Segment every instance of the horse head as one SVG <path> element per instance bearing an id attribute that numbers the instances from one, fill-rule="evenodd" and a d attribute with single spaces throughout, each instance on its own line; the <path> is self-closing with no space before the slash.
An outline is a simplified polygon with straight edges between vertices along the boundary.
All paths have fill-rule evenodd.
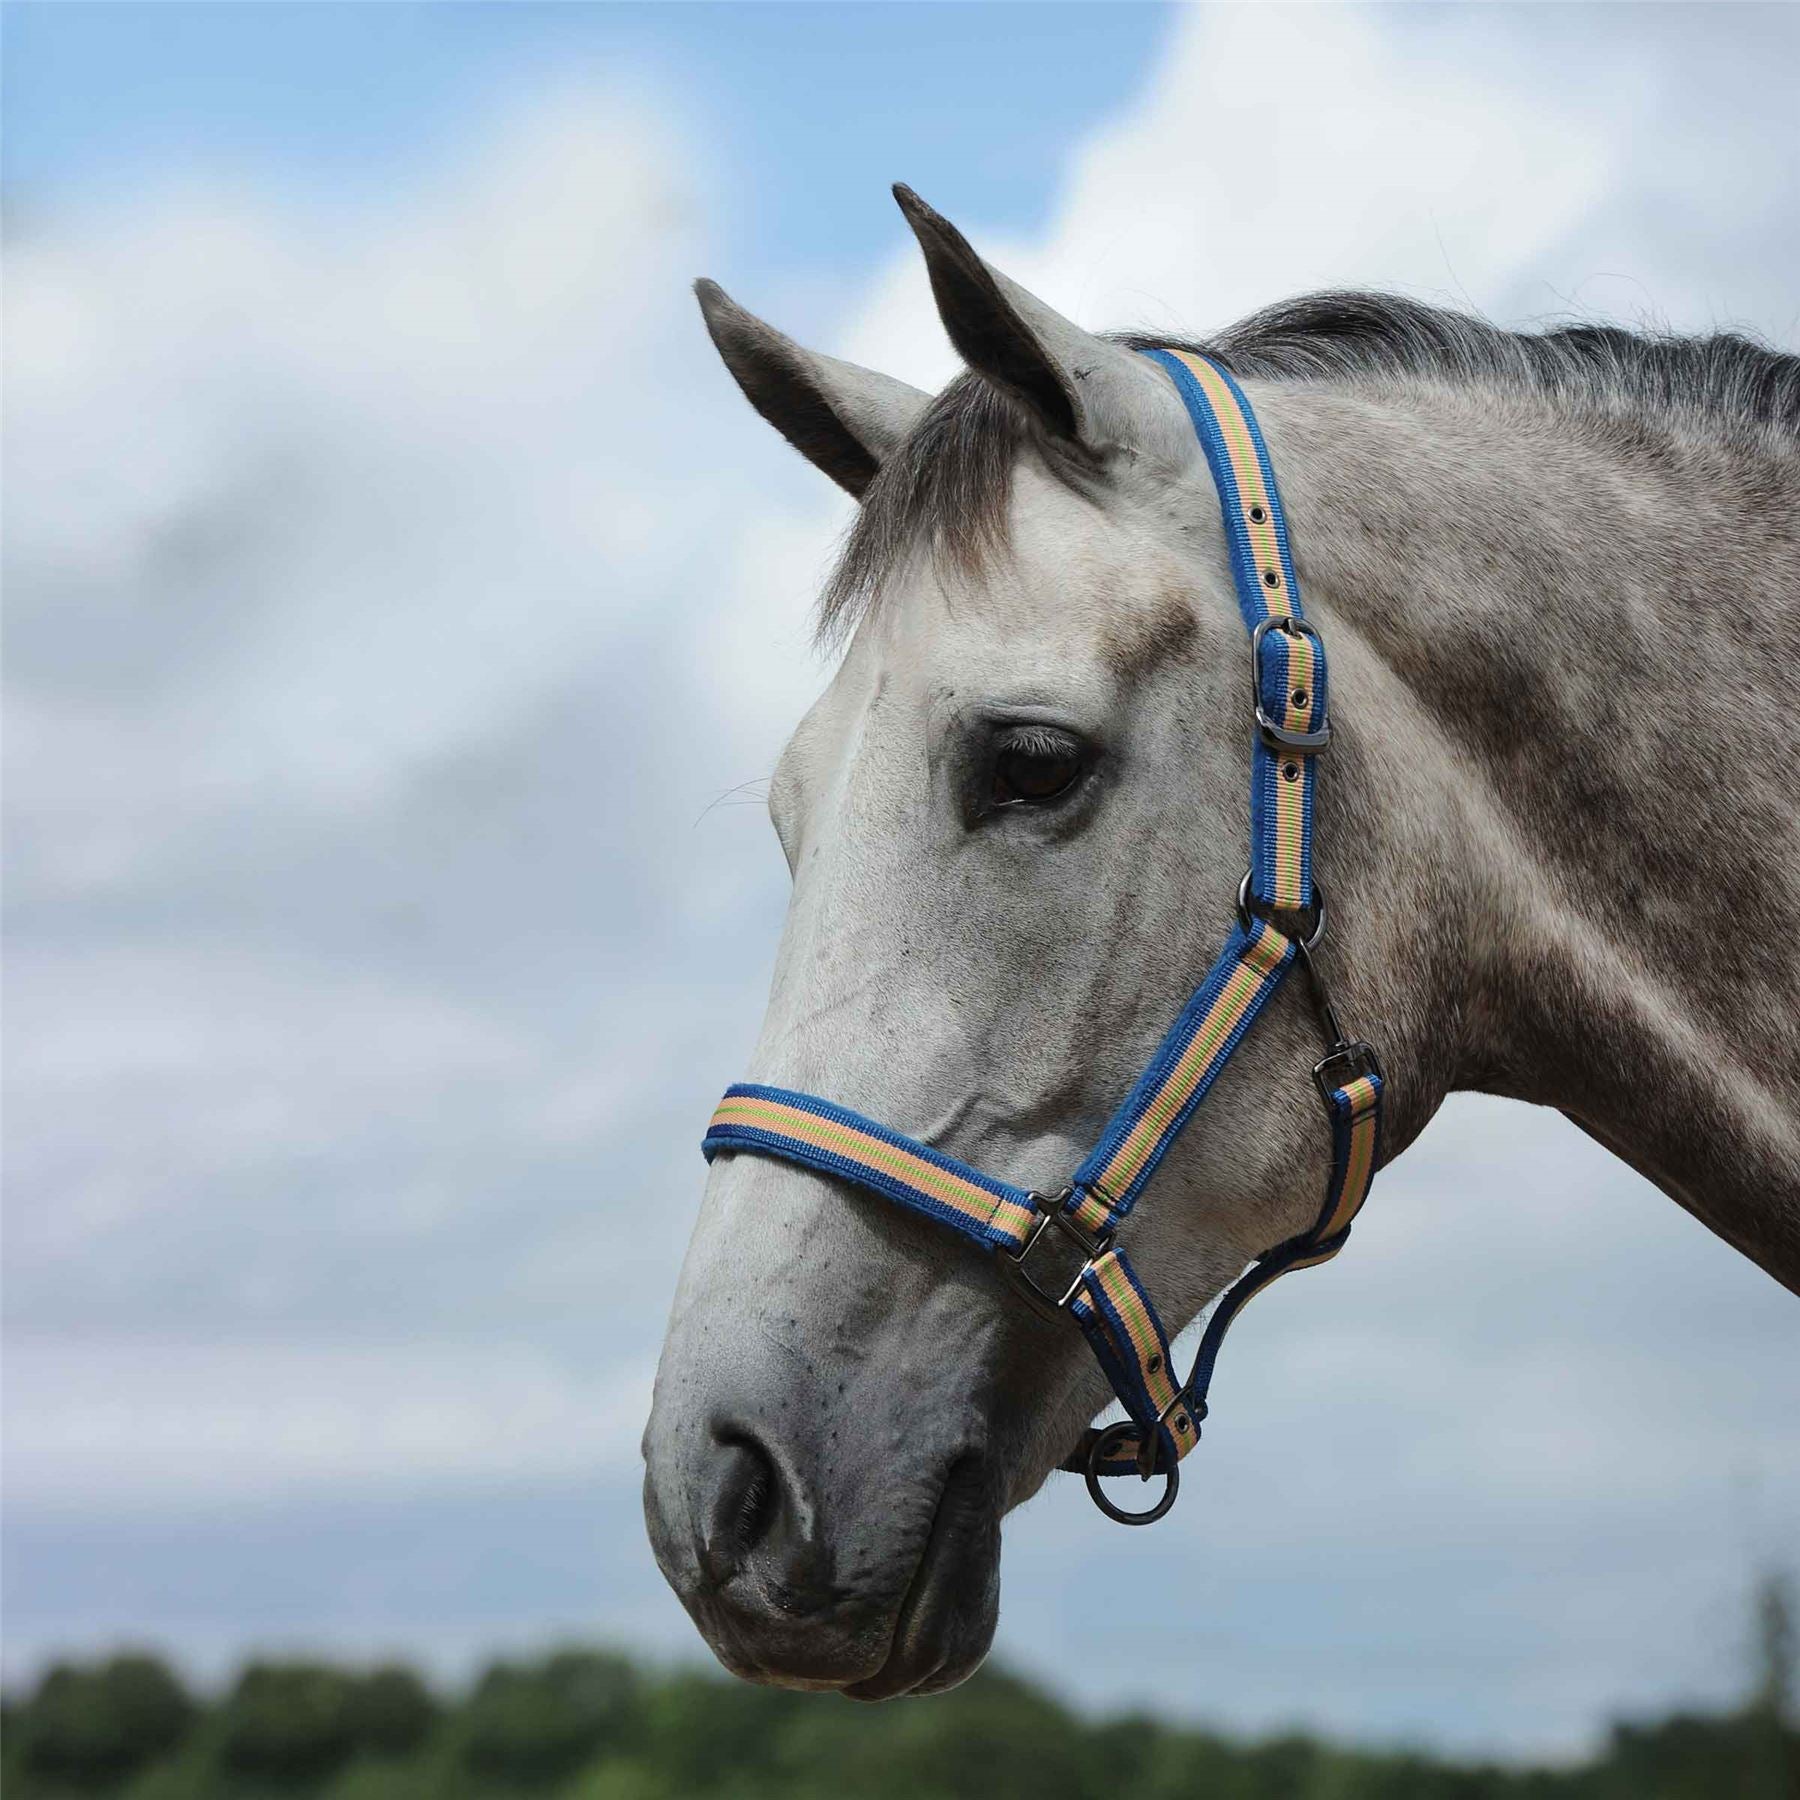
<path id="1" fill-rule="evenodd" d="M 969 369 L 937 397 L 799 347 L 703 283 L 700 302 L 719 352 L 759 412 L 863 504 L 824 610 L 850 640 L 835 677 L 780 756 L 769 805 L 794 883 L 767 1015 L 750 1074 L 757 1082 L 818 1093 L 1023 1185 L 1054 1188 L 1092 1142 L 1213 955 L 1247 856 L 1247 662 L 1211 480 L 1174 385 L 1129 346 L 1081 330 L 982 262 L 950 224 L 902 190 L 946 329 Z M 1108 1396 L 1076 1333 L 1019 1305 L 998 1271 L 937 1230 L 822 1173 L 749 1155 L 715 1161 L 675 1302 L 647 1435 L 646 1511 L 660 1564 L 726 1666 L 751 1678 L 875 1697 L 950 1686 L 978 1665 L 995 1629 L 1001 1515 L 1037 1490 Z M 1317 1213 L 1330 1139 L 1307 1073 L 1319 1030 L 1303 995 L 1282 994 L 1158 1174 L 1154 1203 L 1130 1221 L 1131 1255 L 1173 1328 L 1194 1317 L 1251 1258 L 1304 1230 Z M 1346 842 L 1330 873 L 1350 898 L 1379 879 L 1380 832 Z M 1387 983 L 1383 1024 L 1397 1025 L 1424 1000 L 1421 983 Z"/>

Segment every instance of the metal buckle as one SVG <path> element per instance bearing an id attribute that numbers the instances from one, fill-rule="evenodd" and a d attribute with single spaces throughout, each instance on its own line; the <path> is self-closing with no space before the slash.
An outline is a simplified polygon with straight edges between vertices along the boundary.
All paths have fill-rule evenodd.
<path id="1" fill-rule="evenodd" d="M 1332 736 L 1329 722 L 1323 722 L 1315 732 L 1289 730 L 1265 712 L 1262 702 L 1260 645 L 1269 631 L 1279 629 L 1293 636 L 1308 636 L 1314 641 L 1322 659 L 1324 652 L 1323 638 L 1317 628 L 1307 620 L 1290 617 L 1270 616 L 1259 620 L 1252 632 L 1250 643 L 1254 719 L 1263 742 L 1271 748 L 1315 753 L 1327 747 Z"/>
<path id="2" fill-rule="evenodd" d="M 1039 1220 L 1018 1252 L 999 1251 L 1002 1267 L 1023 1298 L 1043 1317 L 1053 1320 L 1063 1314 L 1079 1290 L 1088 1268 L 1111 1248 L 1116 1234 L 1112 1231 L 1092 1237 L 1068 1217 L 1064 1207 L 1075 1191 L 1071 1185 L 1054 1196 L 1032 1195 L 1041 1208 Z M 1082 1260 L 1059 1294 L 1040 1284 L 1027 1268 L 1027 1261 L 1050 1228 L 1075 1246 Z"/>
<path id="3" fill-rule="evenodd" d="M 1308 936 L 1301 938 L 1284 927 L 1274 918 L 1265 921 L 1293 939 L 1303 954 L 1315 950 L 1325 935 L 1327 918 L 1325 898 L 1316 880 L 1313 885 L 1314 900 L 1311 910 L 1315 915 L 1314 928 Z M 1251 912 L 1250 904 L 1253 870 L 1247 869 L 1239 884 L 1236 903 L 1240 921 L 1247 931 L 1253 919 L 1263 916 Z"/>
<path id="4" fill-rule="evenodd" d="M 1117 1506 L 1105 1493 L 1097 1467 L 1106 1447 L 1114 1438 L 1139 1429 L 1132 1421 L 1121 1421 L 1100 1431 L 1091 1442 L 1083 1472 L 1090 1497 L 1106 1516 L 1122 1524 L 1136 1526 L 1152 1524 L 1167 1514 L 1175 1502 L 1179 1489 L 1179 1463 L 1173 1460 L 1164 1472 L 1166 1488 L 1153 1506 L 1141 1512 L 1131 1512 Z M 1144 1474 L 1140 1479 L 1149 1480 L 1152 1475 Z M 1155 1442 L 1153 1427 L 1149 1441 Z"/>
<path id="5" fill-rule="evenodd" d="M 1343 1086 L 1345 1082 L 1366 1074 L 1384 1080 L 1380 1063 L 1372 1047 L 1363 1040 L 1339 1040 L 1313 1068 L 1313 1080 L 1329 1106 L 1332 1091 Z M 1330 1074 L 1341 1065 L 1345 1073 L 1340 1079 Z"/>
<path id="6" fill-rule="evenodd" d="M 1316 937 L 1298 948 L 1298 961 L 1305 969 L 1328 1047 L 1326 1055 L 1313 1067 L 1313 1078 L 1328 1106 L 1334 1089 L 1360 1074 L 1371 1073 L 1381 1079 L 1382 1071 L 1374 1050 L 1365 1040 L 1347 1038 L 1332 1002 L 1327 984 L 1311 952 L 1318 941 Z M 1343 1079 L 1334 1079 L 1332 1073 L 1341 1066 L 1345 1072 Z"/>

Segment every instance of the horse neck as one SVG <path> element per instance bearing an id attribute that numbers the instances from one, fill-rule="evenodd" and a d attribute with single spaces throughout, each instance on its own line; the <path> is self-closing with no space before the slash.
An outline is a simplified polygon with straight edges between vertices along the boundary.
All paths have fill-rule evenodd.
<path id="1" fill-rule="evenodd" d="M 1733 437 L 1719 427 L 1583 414 L 1549 398 L 1423 388 L 1376 396 L 1276 388 L 1259 398 L 1292 522 L 1304 591 L 1333 639 L 1334 713 L 1350 756 L 1341 819 L 1321 812 L 1321 838 L 1375 847 L 1357 905 L 1420 909 L 1403 952 L 1424 975 L 1414 1073 L 1426 1104 L 1407 1136 L 1451 1086 L 1478 1088 L 1558 1107 L 1786 1284 L 1800 1289 L 1800 837 L 1795 805 L 1794 689 L 1800 682 L 1800 447 Z"/>

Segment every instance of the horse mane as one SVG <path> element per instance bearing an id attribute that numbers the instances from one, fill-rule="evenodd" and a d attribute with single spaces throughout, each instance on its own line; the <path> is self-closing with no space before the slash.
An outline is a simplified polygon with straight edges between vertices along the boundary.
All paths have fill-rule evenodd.
<path id="1" fill-rule="evenodd" d="M 1160 335 L 1118 334 L 1114 340 L 1135 349 L 1159 346 L 1205 353 L 1240 377 L 1269 380 L 1365 383 L 1405 378 L 1547 395 L 1639 435 L 1646 424 L 1707 428 L 1748 446 L 1800 436 L 1800 358 L 1736 333 L 1688 337 L 1585 322 L 1538 332 L 1513 332 L 1469 315 L 1393 295 L 1326 291 L 1264 308 L 1208 343 Z M 1077 447 L 1051 436 L 1026 409 L 979 376 L 964 373 L 942 390 L 871 482 L 820 602 L 820 633 L 829 638 L 849 629 L 868 608 L 890 569 L 920 540 L 957 568 L 976 569 L 1004 539 L 1012 469 L 1028 446 L 1057 477 L 1083 490 L 1096 484 L 1099 472 Z"/>

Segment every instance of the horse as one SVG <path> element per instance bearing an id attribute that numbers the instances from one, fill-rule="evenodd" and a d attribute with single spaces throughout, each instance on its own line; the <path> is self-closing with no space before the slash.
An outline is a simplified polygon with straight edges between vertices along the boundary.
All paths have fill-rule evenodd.
<path id="1" fill-rule="evenodd" d="M 1276 305 L 1204 344 L 1088 333 L 988 265 L 940 214 L 897 187 L 962 372 L 938 395 L 799 346 L 702 281 L 696 290 L 715 348 L 756 410 L 860 504 L 820 607 L 841 664 L 779 757 L 768 803 L 793 884 L 753 1078 L 834 1100 L 977 1167 L 1050 1193 L 1093 1141 L 1214 954 L 1246 856 L 1247 704 L 1243 640 L 1215 486 L 1158 347 L 1202 353 L 1241 384 L 1278 472 L 1299 583 L 1330 647 L 1333 739 L 1317 789 L 1316 850 L 1332 994 L 1383 1058 L 1383 1161 L 1403 1153 L 1451 1091 L 1471 1089 L 1558 1109 L 1776 1279 L 1800 1292 L 1800 819 L 1794 796 L 1800 657 L 1800 360 L 1734 334 L 1685 339 L 1585 324 L 1523 334 L 1403 298 L 1336 292 Z M 1076 1331 L 1019 1303 L 999 1270 L 929 1222 L 818 1169 L 742 1153 L 715 1157 L 673 1305 L 644 1440 L 646 1521 L 658 1564 L 723 1664 L 746 1679 L 875 1699 L 948 1688 L 981 1664 L 997 1623 L 1000 1519 L 1038 1490 L 1109 1396 Z M 1172 1325 L 1195 1320 L 1250 1262 L 1309 1228 L 1329 1155 L 1328 1125 L 1306 1080 L 1318 1026 L 1293 982 L 1265 1008 L 1127 1226 L 1132 1259 Z"/>

